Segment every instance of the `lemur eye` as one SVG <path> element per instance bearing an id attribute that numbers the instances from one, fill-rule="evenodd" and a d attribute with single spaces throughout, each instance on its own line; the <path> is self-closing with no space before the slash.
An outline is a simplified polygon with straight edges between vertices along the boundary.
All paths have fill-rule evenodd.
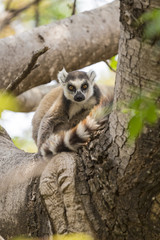
<path id="1" fill-rule="evenodd" d="M 68 89 L 71 91 L 74 91 L 75 89 L 75 87 L 71 85 L 68 85 Z"/>
<path id="2" fill-rule="evenodd" d="M 83 86 L 82 84 L 82 90 L 86 90 L 88 88 L 88 84 L 84 84 Z"/>

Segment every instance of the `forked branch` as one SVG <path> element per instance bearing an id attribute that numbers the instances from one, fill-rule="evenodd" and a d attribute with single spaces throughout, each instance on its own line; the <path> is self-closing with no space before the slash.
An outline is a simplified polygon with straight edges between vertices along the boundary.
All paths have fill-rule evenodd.
<path id="1" fill-rule="evenodd" d="M 23 80 L 24 79 L 29 75 L 32 70 L 39 66 L 40 65 L 36 64 L 37 59 L 43 54 L 47 51 L 48 51 L 49 48 L 45 46 L 45 47 L 33 53 L 32 57 L 30 61 L 22 73 L 18 76 L 17 76 L 15 80 L 14 80 L 7 86 L 6 91 L 14 91 L 16 88 Z"/>

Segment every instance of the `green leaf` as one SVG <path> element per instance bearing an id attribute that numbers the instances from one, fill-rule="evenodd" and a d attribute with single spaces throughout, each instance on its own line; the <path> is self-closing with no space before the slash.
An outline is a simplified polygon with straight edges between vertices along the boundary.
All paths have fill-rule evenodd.
<path id="1" fill-rule="evenodd" d="M 93 240 L 92 236 L 89 235 L 84 233 L 70 233 L 68 234 L 61 234 L 53 235 L 52 238 L 54 240 Z M 31 238 L 27 237 L 29 238 L 26 237 L 26 239 L 23 235 L 23 237 L 19 236 L 19 237 L 12 238 L 11 240 L 36 240 L 36 239 L 36 238 Z M 37 240 L 38 240 L 38 239 L 37 237 Z"/>
<path id="2" fill-rule="evenodd" d="M 129 107 L 137 110 L 138 109 L 139 109 L 142 102 L 142 100 L 140 96 L 139 98 L 135 99 L 132 101 L 131 102 L 129 105 Z"/>
<path id="3" fill-rule="evenodd" d="M 151 11 L 146 13 L 141 16 L 140 21 L 141 24 L 145 24 L 144 33 L 144 38 L 147 39 L 153 39 L 159 36 L 160 36 L 160 9 L 155 9 Z"/>
<path id="4" fill-rule="evenodd" d="M 114 57 L 110 58 L 109 63 L 109 64 L 115 71 L 117 68 L 117 64 L 118 60 L 117 62 L 116 57 L 115 55 Z"/>
<path id="5" fill-rule="evenodd" d="M 2 93 L 0 93 L 0 116 L 1 118 L 1 114 L 3 111 L 4 110 L 18 111 L 18 107 L 19 109 L 17 98 L 12 95 L 8 93 L 4 92 Z"/>
<path id="6" fill-rule="evenodd" d="M 130 121 L 129 124 L 129 132 L 130 134 L 129 139 L 131 140 L 135 140 L 138 136 L 141 131 L 142 131 L 143 126 L 143 122 L 142 115 L 140 114 L 135 115 Z"/>
<path id="7" fill-rule="evenodd" d="M 127 110 L 130 115 L 131 119 L 128 126 L 130 137 L 128 137 L 132 140 L 135 140 L 141 132 L 145 124 L 153 124 L 157 122 L 158 118 L 159 116 L 160 118 L 160 112 L 159 108 L 156 103 L 155 99 L 159 98 L 160 93 L 158 89 L 156 92 L 152 92 L 150 93 L 146 92 L 142 92 L 141 95 L 134 100 L 130 102 Z"/>
<path id="8" fill-rule="evenodd" d="M 145 122 L 148 123 L 152 124 L 156 122 L 158 118 L 157 108 L 155 104 L 156 103 L 151 102 L 153 103 L 149 103 L 147 107 L 146 106 L 146 110 L 145 108 L 143 112 Z"/>

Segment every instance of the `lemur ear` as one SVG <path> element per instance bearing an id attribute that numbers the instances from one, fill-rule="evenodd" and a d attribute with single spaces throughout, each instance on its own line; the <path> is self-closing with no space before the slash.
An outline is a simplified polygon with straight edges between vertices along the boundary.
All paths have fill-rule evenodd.
<path id="1" fill-rule="evenodd" d="M 63 69 L 59 72 L 57 76 L 60 83 L 60 84 L 64 85 L 66 83 L 66 79 L 68 75 L 68 74 L 63 66 Z"/>
<path id="2" fill-rule="evenodd" d="M 91 70 L 87 73 L 89 79 L 91 83 L 93 83 L 96 77 L 96 75 L 95 71 Z"/>

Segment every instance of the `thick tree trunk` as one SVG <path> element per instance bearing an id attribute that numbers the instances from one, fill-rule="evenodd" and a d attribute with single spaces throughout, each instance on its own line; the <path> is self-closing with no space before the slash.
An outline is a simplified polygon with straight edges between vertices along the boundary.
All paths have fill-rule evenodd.
<path id="1" fill-rule="evenodd" d="M 36 208 L 38 212 L 36 216 L 35 225 L 44 218 L 39 214 L 40 209 L 46 208 L 50 221 L 53 232 L 64 233 L 81 231 L 89 233 L 96 239 L 105 240 L 139 240 L 143 239 L 150 240 L 156 240 L 160 239 L 160 223 L 159 219 L 160 205 L 160 166 L 159 162 L 160 156 L 160 124 L 159 122 L 153 126 L 145 126 L 144 131 L 135 143 L 129 144 L 127 140 L 128 136 L 128 126 L 129 116 L 121 111 L 120 106 L 130 101 L 135 95 L 143 90 L 149 92 L 155 90 L 159 82 L 160 69 L 159 64 L 159 58 L 160 48 L 154 45 L 141 41 L 141 28 L 136 29 L 133 20 L 137 18 L 144 12 L 153 7 L 160 7 L 160 2 L 154 0 L 139 4 L 138 0 L 129 1 L 125 0 L 121 2 L 121 35 L 119 47 L 119 63 L 117 72 L 114 103 L 113 110 L 102 129 L 94 133 L 88 145 L 80 149 L 77 154 L 73 153 L 61 153 L 52 158 L 45 168 L 40 178 L 39 191 L 36 191 L 35 196 L 39 193 L 44 201 L 38 201 L 39 197 L 36 198 L 32 209 L 34 213 L 28 216 L 28 222 L 33 218 Z M 9 168 L 10 170 L 9 158 L 13 166 L 19 166 L 21 159 L 23 167 L 24 162 L 35 162 L 33 154 L 25 154 L 21 151 L 15 149 L 11 143 L 7 144 L 8 139 L 1 134 L 0 139 L 1 160 L 2 164 L 0 170 L 4 178 Z M 6 196 L 14 193 L 8 188 L 4 195 L 4 188 L 1 196 L 0 227 L 3 226 L 2 238 L 6 236 L 7 227 L 12 225 L 16 234 L 27 233 L 27 224 L 23 222 L 24 229 L 18 232 L 21 217 L 17 214 L 15 221 L 10 218 L 10 222 L 7 206 Z M 38 183 L 35 184 L 32 190 L 28 189 L 31 172 L 23 183 L 24 185 L 22 195 L 18 200 L 13 194 L 10 201 L 16 199 L 17 207 L 17 212 L 21 216 L 27 212 L 24 206 L 24 200 L 28 199 L 28 195 L 33 197 L 32 193 L 36 188 Z M 45 230 L 49 236 L 50 231 L 47 217 L 45 214 L 44 219 L 47 227 Z M 20 159 L 16 161 L 17 156 L 17 150 L 20 155 Z M 11 215 L 16 216 L 12 207 Z M 10 229 L 8 236 L 14 235 Z M 7 155 L 10 146 L 11 152 Z M 44 234 L 43 230 L 39 235 Z M 17 191 L 17 196 L 21 190 Z M 38 231 L 34 234 L 38 236 Z M 34 198 L 29 199 L 32 202 Z M 18 188 L 18 184 L 14 187 Z"/>
<path id="2" fill-rule="evenodd" d="M 148 92 L 156 90 L 159 82 L 160 67 L 159 66 L 159 57 L 160 49 L 157 45 L 151 46 L 149 43 L 141 41 L 142 37 L 141 35 L 142 29 L 137 29 L 132 25 L 133 21 L 149 8 L 155 7 L 160 7 L 160 3 L 156 1 L 146 2 L 140 6 L 136 0 L 131 3 L 125 0 L 121 5 L 121 35 L 119 53 L 119 63 L 116 81 L 114 105 L 114 110 L 111 114 L 105 128 L 99 132 L 95 139 L 90 142 L 86 149 L 82 148 L 75 159 L 77 166 L 76 176 L 72 175 L 73 180 L 76 184 L 74 190 L 71 195 L 74 200 L 77 191 L 84 209 L 86 218 L 95 239 L 126 240 L 152 239 L 157 240 L 160 238 L 160 223 L 159 219 L 160 205 L 160 192 L 159 181 L 160 169 L 159 165 L 160 153 L 160 124 L 158 123 L 154 126 L 146 126 L 144 131 L 136 142 L 131 144 L 127 141 L 128 137 L 128 124 L 129 118 L 128 114 L 123 113 L 119 106 L 123 104 L 126 106 L 137 94 L 144 90 Z M 47 191 L 47 187 L 42 193 L 46 206 L 50 212 L 62 211 L 69 212 L 69 205 L 65 204 L 59 208 L 55 209 L 56 204 L 51 207 L 48 196 L 46 197 Z M 64 222 L 70 222 L 73 216 L 61 214 Z M 68 184 L 64 176 L 62 183 L 64 186 Z M 58 220 L 53 217 L 53 224 L 58 225 Z M 55 202 L 58 202 L 59 196 L 54 195 Z M 65 225 L 64 232 L 70 231 Z M 65 199 L 65 190 L 61 198 Z M 55 180 L 52 185 L 55 190 Z M 71 231 L 76 231 L 76 226 Z M 57 232 L 60 232 L 60 228 L 57 228 Z M 84 226 L 83 220 L 82 225 Z"/>
<path id="3" fill-rule="evenodd" d="M 87 12 L 82 13 L 46 26 L 38 27 L 31 31 L 25 32 L 19 35 L 3 39 L 0 40 L 0 64 L 1 80 L 0 84 L 1 88 L 6 88 L 10 82 L 14 80 L 17 76 L 17 74 L 22 72 L 24 68 L 30 60 L 33 52 L 46 46 L 50 48 L 48 52 L 39 58 L 40 66 L 32 71 L 32 73 L 16 88 L 15 93 L 19 94 L 35 86 L 49 82 L 57 77 L 57 73 L 64 67 L 69 71 L 78 69 L 99 61 L 105 60 L 117 54 L 120 29 L 119 24 L 119 7 L 118 0 L 114 2 L 97 9 Z"/>
<path id="4" fill-rule="evenodd" d="M 113 209 L 114 207 L 113 215 L 115 219 L 110 239 L 148 239 L 160 239 L 160 225 L 158 213 L 160 209 L 159 200 L 160 193 L 159 182 L 160 169 L 159 164 L 160 151 L 159 147 L 160 141 L 160 126 L 158 122 L 154 127 L 146 126 L 142 135 L 135 144 L 129 145 L 127 139 L 128 117 L 118 108 L 110 115 L 110 131 L 113 141 L 112 145 L 108 150 L 109 154 L 108 158 L 113 160 L 117 167 L 110 171 L 110 176 L 115 183 L 115 191 Z M 115 95 L 114 103 L 119 105 L 130 102 L 137 94 L 145 91 L 147 94 L 156 90 L 159 83 L 159 79 L 160 69 L 159 64 L 160 48 L 155 45 L 151 45 L 146 42 L 142 42 L 142 28 L 136 29 L 134 22 L 144 12 L 149 8 L 156 7 L 160 7 L 160 2 L 152 0 L 140 4 L 135 0 L 131 4 L 127 1 L 121 2 L 121 34 L 119 46 L 119 63 L 116 80 Z"/>

